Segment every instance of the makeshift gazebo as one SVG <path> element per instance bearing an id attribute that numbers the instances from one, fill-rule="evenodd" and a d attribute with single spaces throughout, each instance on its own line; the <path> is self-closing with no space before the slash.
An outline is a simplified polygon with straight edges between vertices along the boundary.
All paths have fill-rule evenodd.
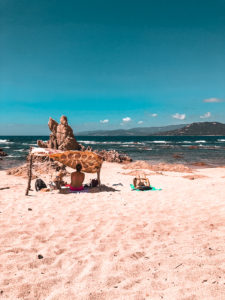
<path id="1" fill-rule="evenodd" d="M 32 175 L 32 171 L 33 157 L 38 156 L 44 156 L 59 162 L 66 166 L 70 167 L 74 169 L 75 169 L 78 163 L 82 165 L 82 172 L 91 173 L 97 173 L 97 177 L 99 185 L 100 185 L 100 173 L 103 160 L 102 156 L 90 151 L 71 151 L 73 150 L 66 151 L 62 151 L 46 148 L 31 148 L 30 155 L 30 157 L 28 169 L 28 183 L 26 191 L 26 195 L 28 195 L 30 188 Z"/>

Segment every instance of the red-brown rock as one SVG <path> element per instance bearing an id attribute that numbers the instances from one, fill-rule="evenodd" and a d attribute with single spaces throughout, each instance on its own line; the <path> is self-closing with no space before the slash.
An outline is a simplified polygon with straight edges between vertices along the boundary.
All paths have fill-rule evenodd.
<path id="1" fill-rule="evenodd" d="M 80 144 L 76 141 L 72 128 L 68 125 L 67 117 L 63 115 L 60 119 L 60 124 L 57 123 L 54 119 L 50 118 L 49 119 L 48 125 L 51 132 L 50 137 L 48 142 L 44 142 L 40 140 L 36 141 L 39 147 L 56 149 L 63 150 L 80 150 L 81 148 Z"/>

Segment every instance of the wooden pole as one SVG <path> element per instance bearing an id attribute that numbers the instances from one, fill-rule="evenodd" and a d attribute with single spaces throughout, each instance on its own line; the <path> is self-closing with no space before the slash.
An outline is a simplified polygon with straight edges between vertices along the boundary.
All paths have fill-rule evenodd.
<path id="1" fill-rule="evenodd" d="M 100 187 L 101 182 L 100 181 L 100 174 L 101 168 L 97 173 L 98 186 Z"/>
<path id="2" fill-rule="evenodd" d="M 28 196 L 30 188 L 31 188 L 32 171 L 32 163 L 33 157 L 30 151 L 30 159 L 28 163 L 28 182 L 26 191 L 25 195 Z"/>

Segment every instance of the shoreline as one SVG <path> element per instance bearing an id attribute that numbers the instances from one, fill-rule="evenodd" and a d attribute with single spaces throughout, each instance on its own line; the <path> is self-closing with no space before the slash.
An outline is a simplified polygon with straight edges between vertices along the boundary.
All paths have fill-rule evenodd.
<path id="1" fill-rule="evenodd" d="M 125 154 L 129 156 L 134 160 L 144 160 L 154 164 L 161 162 L 166 163 L 180 163 L 189 166 L 197 162 L 203 162 L 213 167 L 217 167 L 225 164 L 224 152 L 225 146 L 225 137 L 204 137 L 196 136 L 194 137 L 166 137 L 164 138 L 158 137 L 84 137 L 78 141 L 86 147 L 91 146 L 95 150 L 101 151 L 104 150 L 114 150 L 121 154 Z M 8 164 L 12 165 L 16 162 L 17 165 L 22 164 L 25 160 L 18 162 L 20 160 L 24 157 L 30 146 L 34 146 L 38 137 L 32 136 L 22 136 L 20 137 L 4 137 L 4 139 L 0 139 L 0 148 L 2 147 L 4 151 L 6 151 L 9 157 L 0 162 L 0 166 L 3 165 L 4 169 L 11 168 Z"/>

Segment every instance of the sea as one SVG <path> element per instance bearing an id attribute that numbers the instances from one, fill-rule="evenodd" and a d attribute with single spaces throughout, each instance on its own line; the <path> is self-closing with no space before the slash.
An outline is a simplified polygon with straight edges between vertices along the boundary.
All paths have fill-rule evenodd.
<path id="1" fill-rule="evenodd" d="M 218 166 L 225 165 L 225 136 L 130 136 L 100 137 L 80 136 L 76 138 L 78 142 L 86 146 L 90 146 L 94 149 L 103 150 L 115 150 L 122 154 L 127 154 L 134 160 L 145 160 L 153 164 L 165 162 L 168 163 L 181 163 L 186 165 L 190 165 L 197 162 L 201 162 L 211 166 Z M 25 163 L 30 147 L 37 147 L 37 140 L 47 141 L 49 136 L 0 136 L 0 148 L 9 155 L 0 160 L 0 169 L 2 170 L 21 165 Z"/>

